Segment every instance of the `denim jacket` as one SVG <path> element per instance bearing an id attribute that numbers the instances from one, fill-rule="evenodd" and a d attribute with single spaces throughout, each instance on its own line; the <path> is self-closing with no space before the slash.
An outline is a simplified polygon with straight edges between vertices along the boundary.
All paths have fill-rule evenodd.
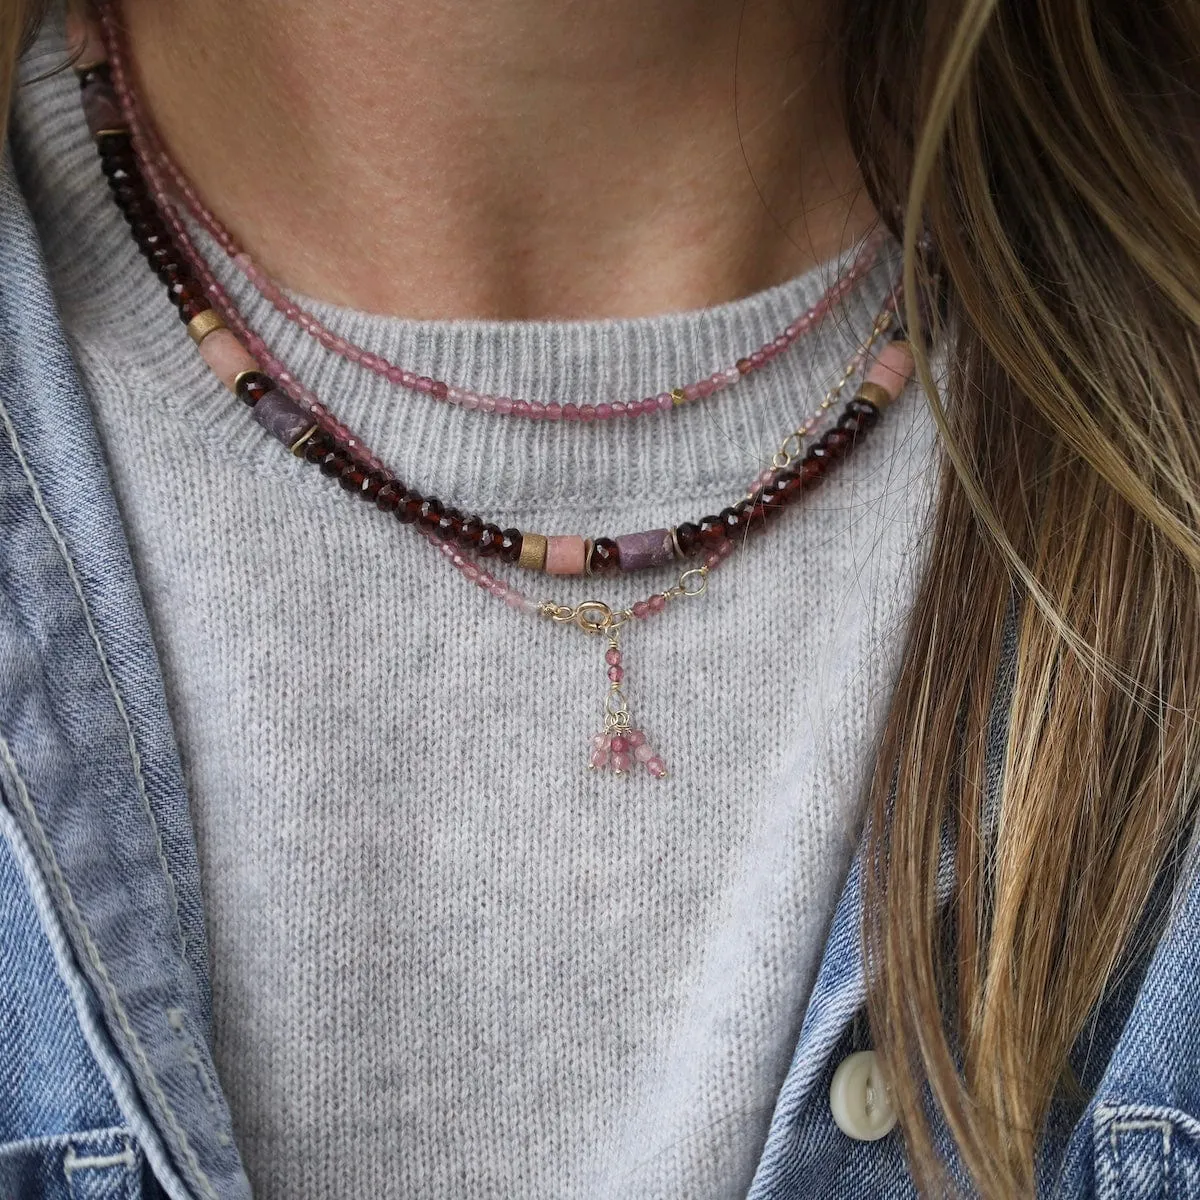
<path id="1" fill-rule="evenodd" d="M 210 994 L 196 852 L 183 780 L 156 652 L 89 404 L 57 314 L 34 226 L 9 163 L 0 184 L 0 1198 L 232 1200 L 251 1194 L 209 1048 Z M 1042 1141 L 1039 1196 L 1118 1198 L 1200 1197 L 1200 980 L 1196 976 L 1200 881 L 1182 881 L 1164 932 L 1095 1016 L 1076 1063 L 1088 1100 L 1054 1106 Z M 860 946 L 861 860 L 854 859 L 832 923 L 818 976 L 751 1188 L 752 1200 L 916 1196 L 898 1134 L 856 1141 L 834 1123 L 829 1096 L 832 1074 L 848 1053 L 869 1047 Z M 1014 651 L 1015 615 L 1011 611 L 989 735 L 989 791 L 998 790 Z M 953 886 L 948 866 L 941 879 L 943 901 Z"/>

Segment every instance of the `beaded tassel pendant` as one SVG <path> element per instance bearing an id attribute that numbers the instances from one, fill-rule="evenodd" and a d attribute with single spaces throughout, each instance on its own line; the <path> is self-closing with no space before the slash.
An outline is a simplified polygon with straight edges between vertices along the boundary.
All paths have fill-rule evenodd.
<path id="1" fill-rule="evenodd" d="M 640 763 L 654 778 L 664 778 L 667 773 L 665 762 L 653 749 L 643 731 L 632 726 L 627 701 L 622 686 L 624 671 L 619 643 L 619 625 L 609 628 L 609 644 L 605 655 L 609 684 L 604 703 L 604 729 L 592 737 L 589 765 L 590 770 L 608 770 L 617 775 L 629 775 Z"/>

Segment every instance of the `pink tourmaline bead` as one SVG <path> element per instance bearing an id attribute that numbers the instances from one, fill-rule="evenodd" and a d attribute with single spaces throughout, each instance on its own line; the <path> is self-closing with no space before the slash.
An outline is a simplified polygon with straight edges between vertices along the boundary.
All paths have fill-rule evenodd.
<path id="1" fill-rule="evenodd" d="M 217 329 L 204 338 L 199 347 L 199 351 L 204 361 L 225 387 L 233 391 L 237 376 L 245 371 L 259 370 L 259 364 L 233 333 L 227 329 Z"/>
<path id="2" fill-rule="evenodd" d="M 561 415 L 563 420 L 574 420 L 579 419 L 580 413 L 580 409 L 574 404 L 568 403 L 563 405 Z"/>
<path id="3" fill-rule="evenodd" d="M 609 741 L 609 735 L 602 733 L 593 734 L 592 743 L 596 749 L 607 749 Z"/>
<path id="4" fill-rule="evenodd" d="M 518 400 L 513 403 L 512 413 L 520 417 L 529 417 L 531 414 L 531 406 L 526 400 Z"/>
<path id="5" fill-rule="evenodd" d="M 648 599 L 648 605 L 653 613 L 661 613 L 665 608 L 667 603 L 665 597 L 660 594 L 656 594 Z"/>
<path id="6" fill-rule="evenodd" d="M 686 385 L 683 389 L 685 400 L 690 401 L 697 399 L 701 394 L 699 384 L 694 383 Z"/>
<path id="7" fill-rule="evenodd" d="M 514 403 L 510 398 L 502 397 L 496 400 L 495 412 L 501 415 L 510 415 L 514 410 Z"/>
<path id="8" fill-rule="evenodd" d="M 650 607 L 647 601 L 642 600 L 636 602 L 631 606 L 631 610 L 635 618 L 644 619 L 650 615 L 651 611 Z"/>
<path id="9" fill-rule="evenodd" d="M 606 663 L 611 666 L 616 666 L 621 664 L 621 652 L 615 647 L 610 647 L 606 653 L 605 658 Z"/>
<path id="10" fill-rule="evenodd" d="M 610 406 L 614 415 L 619 416 L 623 414 L 627 411 L 627 403 L 619 401 L 613 401 Z"/>
<path id="11" fill-rule="evenodd" d="M 647 769 L 651 775 L 657 778 L 664 777 L 667 773 L 664 761 L 658 757 L 652 757 L 646 763 Z"/>
<path id="12" fill-rule="evenodd" d="M 635 746 L 634 753 L 636 760 L 643 763 L 647 763 L 654 755 L 654 751 L 648 742 L 643 742 Z"/>
<path id="13" fill-rule="evenodd" d="M 611 418 L 613 414 L 613 410 L 611 404 L 605 404 L 603 403 L 595 407 L 595 415 L 597 419 L 603 420 Z"/>
<path id="14" fill-rule="evenodd" d="M 468 411 L 473 411 L 478 409 L 480 405 L 480 397 L 472 391 L 464 389 L 461 402 L 461 406 Z"/>
<path id="15" fill-rule="evenodd" d="M 469 580 L 473 582 L 477 580 L 479 576 L 479 568 L 469 562 L 465 562 L 461 569 L 461 573 Z"/>
<path id="16" fill-rule="evenodd" d="M 502 599 L 507 595 L 508 589 L 507 585 L 501 581 L 493 580 L 489 588 L 492 595 Z"/>
<path id="17" fill-rule="evenodd" d="M 580 407 L 579 412 L 579 417 L 581 421 L 588 422 L 595 421 L 597 414 L 597 410 L 595 406 L 585 405 Z"/>
<path id="18" fill-rule="evenodd" d="M 654 399 L 657 405 L 660 410 L 669 410 L 674 404 L 674 398 L 668 391 L 657 395 Z"/>
<path id="19" fill-rule="evenodd" d="M 399 367 L 393 366 L 389 366 L 385 374 L 387 379 L 393 384 L 399 385 L 403 383 L 403 377 L 404 373 Z"/>
<path id="20" fill-rule="evenodd" d="M 550 575 L 577 575 L 584 572 L 586 550 L 583 537 L 575 535 L 548 537 L 544 570 Z"/>
<path id="21" fill-rule="evenodd" d="M 608 761 L 608 751 L 602 748 L 596 748 L 591 754 L 589 760 L 589 765 L 594 769 L 599 769 L 605 767 Z"/>
<path id="22" fill-rule="evenodd" d="M 505 598 L 505 603 L 510 607 L 516 610 L 522 610 L 524 598 L 520 592 L 510 589 Z"/>
<path id="23" fill-rule="evenodd" d="M 617 773 L 628 773 L 632 764 L 630 755 L 626 753 L 612 752 L 610 756 L 613 771 Z"/>
<path id="24" fill-rule="evenodd" d="M 480 401 L 480 410 L 489 413 L 495 412 L 497 408 L 497 402 L 495 398 L 489 395 L 484 395 Z"/>
<path id="25" fill-rule="evenodd" d="M 607 674 L 610 681 L 620 683 L 623 678 L 623 669 L 619 666 L 611 666 L 608 671 Z"/>
<path id="26" fill-rule="evenodd" d="M 609 745 L 611 750 L 615 753 L 625 753 L 629 748 L 629 743 L 626 737 L 621 734 L 616 734 L 611 737 Z"/>
<path id="27" fill-rule="evenodd" d="M 646 743 L 646 736 L 640 729 L 630 729 L 626 735 L 630 746 L 636 749 Z"/>
<path id="28" fill-rule="evenodd" d="M 563 411 L 562 405 L 553 403 L 545 405 L 543 410 L 546 418 L 552 420 L 556 420 L 561 419 Z"/>
<path id="29" fill-rule="evenodd" d="M 765 363 L 766 359 L 762 350 L 756 350 L 749 357 L 750 363 L 756 368 L 760 367 Z"/>

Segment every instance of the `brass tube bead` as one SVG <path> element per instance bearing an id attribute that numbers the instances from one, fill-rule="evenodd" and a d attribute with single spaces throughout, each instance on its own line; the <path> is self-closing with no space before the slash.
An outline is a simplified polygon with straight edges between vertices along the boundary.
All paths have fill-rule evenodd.
<path id="1" fill-rule="evenodd" d="M 535 533 L 524 533 L 522 537 L 522 547 L 518 562 L 518 566 L 525 569 L 540 571 L 544 569 L 548 544 L 547 536 Z"/>
<path id="2" fill-rule="evenodd" d="M 892 398 L 885 388 L 878 384 L 865 382 L 859 385 L 857 392 L 857 397 L 868 401 L 881 411 L 881 412 L 890 405 Z"/>
<path id="3" fill-rule="evenodd" d="M 208 335 L 218 330 L 226 328 L 224 321 L 215 309 L 209 308 L 198 314 L 187 324 L 187 332 L 198 347 Z"/>
<path id="4" fill-rule="evenodd" d="M 679 406 L 684 404 L 687 399 L 683 388 L 677 387 L 671 390 L 670 394 L 672 398 L 674 406 Z"/>

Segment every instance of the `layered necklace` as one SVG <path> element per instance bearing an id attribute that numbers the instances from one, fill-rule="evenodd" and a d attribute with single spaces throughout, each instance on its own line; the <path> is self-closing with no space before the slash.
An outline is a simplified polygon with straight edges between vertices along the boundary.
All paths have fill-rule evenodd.
<path id="1" fill-rule="evenodd" d="M 463 577 L 519 613 L 533 615 L 601 640 L 607 680 L 596 731 L 586 751 L 590 769 L 625 776 L 641 767 L 658 779 L 667 775 L 666 761 L 630 716 L 621 639 L 624 630 L 665 612 L 673 602 L 705 594 L 711 574 L 752 534 L 775 527 L 788 507 L 817 485 L 832 466 L 849 455 L 906 387 L 914 369 L 912 352 L 896 317 L 900 288 L 894 285 L 870 332 L 812 412 L 783 438 L 767 466 L 729 507 L 670 528 L 591 537 L 506 528 L 422 492 L 397 478 L 274 354 L 248 323 L 191 238 L 184 211 L 202 227 L 256 289 L 284 316 L 331 351 L 409 391 L 495 416 L 519 419 L 588 422 L 667 415 L 680 407 L 706 399 L 766 367 L 813 329 L 872 267 L 884 235 L 866 238 L 851 266 L 813 307 L 793 319 L 777 336 L 707 376 L 638 399 L 571 399 L 555 403 L 483 393 L 387 360 L 334 334 L 259 268 L 206 206 L 166 151 L 133 88 L 115 5 L 105 0 L 94 18 L 70 18 L 69 28 L 84 113 L 112 193 L 143 256 L 164 285 L 203 361 L 271 437 L 355 496 L 422 534 Z M 551 576 L 598 576 L 678 565 L 677 582 L 622 609 L 593 598 L 574 605 L 533 598 L 495 573 L 496 562 Z M 853 395 L 833 420 L 823 420 L 856 378 Z"/>

